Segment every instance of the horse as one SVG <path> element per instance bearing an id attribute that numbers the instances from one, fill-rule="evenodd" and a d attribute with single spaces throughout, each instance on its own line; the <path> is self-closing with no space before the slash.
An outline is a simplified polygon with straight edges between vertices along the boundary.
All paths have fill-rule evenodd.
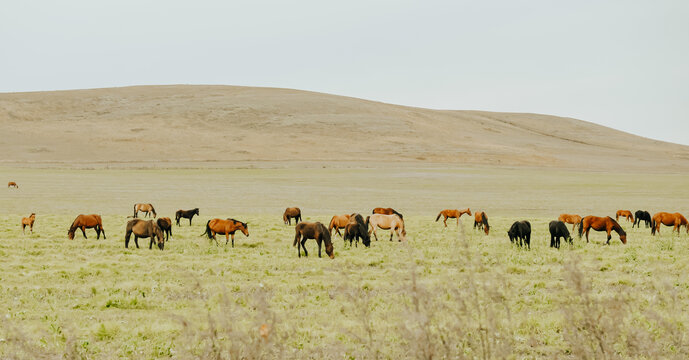
<path id="1" fill-rule="evenodd" d="M 87 239 L 85 232 L 85 229 L 90 228 L 94 228 L 97 234 L 97 239 L 99 239 L 101 231 L 103 234 L 105 240 L 106 238 L 105 231 L 103 228 L 101 216 L 96 214 L 87 215 L 79 214 L 75 219 L 70 227 L 68 231 L 68 237 L 70 240 L 74 240 L 75 230 L 80 228 L 85 239 Z"/>
<path id="2" fill-rule="evenodd" d="M 446 209 L 441 211 L 436 218 L 436 222 L 441 218 L 439 217 L 444 216 L 444 223 L 445 227 L 447 227 L 447 223 L 446 222 L 448 218 L 456 218 L 457 220 L 457 227 L 459 224 L 459 218 L 464 214 L 468 214 L 470 217 L 472 214 L 469 208 L 462 210 L 453 209 L 455 210 L 450 209 Z"/>
<path id="3" fill-rule="evenodd" d="M 33 231 L 33 225 L 35 221 L 35 213 L 33 213 L 28 217 L 23 217 L 21 221 L 22 229 L 22 233 L 25 234 L 25 227 L 28 226 L 30 227 L 30 231 L 32 235 Z"/>
<path id="4" fill-rule="evenodd" d="M 125 248 L 128 248 L 129 241 L 132 233 L 134 234 L 134 241 L 137 248 L 139 248 L 138 242 L 138 238 L 150 238 L 149 249 L 152 249 L 154 242 L 155 242 L 160 250 L 163 250 L 165 241 L 163 232 L 156 222 L 152 220 L 132 219 L 126 224 L 125 244 Z"/>
<path id="5" fill-rule="evenodd" d="M 288 207 L 290 208 L 286 208 L 285 212 L 283 214 L 283 220 L 285 224 L 291 225 L 291 219 L 295 219 L 295 224 L 296 224 L 302 221 L 302 216 L 300 208 L 296 207 Z"/>
<path id="6" fill-rule="evenodd" d="M 680 232 L 681 226 L 685 226 L 687 229 L 687 233 L 689 233 L 689 226 L 687 220 L 683 215 L 679 213 L 674 213 L 660 212 L 653 215 L 651 225 L 651 232 L 653 236 L 655 233 L 660 231 L 660 225 L 663 224 L 667 226 L 673 226 L 672 233 L 676 230 L 679 236 Z"/>
<path id="7" fill-rule="evenodd" d="M 248 224 L 234 219 L 229 218 L 225 220 L 216 218 L 207 222 L 206 229 L 200 236 L 207 235 L 210 240 L 215 240 L 217 246 L 219 245 L 215 235 L 218 234 L 226 236 L 226 245 L 227 245 L 231 235 L 232 243 L 232 247 L 234 247 L 234 235 L 237 230 L 240 230 L 247 238 L 249 235 Z"/>
<path id="8" fill-rule="evenodd" d="M 576 227 L 581 221 L 581 216 L 574 214 L 561 214 L 558 219 L 558 220 L 563 222 L 565 223 L 572 224 L 572 231 L 573 233 Z"/>
<path id="9" fill-rule="evenodd" d="M 396 233 L 398 237 L 398 241 L 406 241 L 406 232 L 403 220 L 396 214 L 387 215 L 383 214 L 374 214 L 365 218 L 369 235 L 372 232 L 377 242 L 378 240 L 376 230 L 378 228 L 385 230 L 390 230 L 390 241 L 392 241 L 393 233 Z"/>
<path id="10" fill-rule="evenodd" d="M 637 210 L 634 215 L 635 221 L 632 227 L 634 227 L 635 224 L 639 229 L 641 220 L 643 220 L 647 229 L 650 225 L 652 220 L 650 213 L 648 211 L 638 210 Z"/>
<path id="11" fill-rule="evenodd" d="M 558 249 L 560 248 L 560 237 L 564 238 L 566 242 L 568 240 L 570 244 L 574 243 L 566 226 L 564 222 L 558 220 L 554 220 L 549 223 L 549 229 L 551 237 L 550 247 L 554 247 Z"/>
<path id="12" fill-rule="evenodd" d="M 156 222 L 158 226 L 163 232 L 165 236 L 165 241 L 168 241 L 170 236 L 172 236 L 172 222 L 170 218 L 168 217 L 160 217 L 162 218 L 158 218 Z"/>
<path id="13" fill-rule="evenodd" d="M 530 249 L 530 244 L 531 226 L 528 221 L 517 221 L 512 224 L 510 229 L 507 233 L 509 237 L 511 242 L 516 244 L 520 247 L 522 247 L 522 240 L 526 244 L 528 249 Z M 517 240 L 519 241 L 517 244 Z"/>
<path id="14" fill-rule="evenodd" d="M 616 221 L 619 221 L 619 217 L 621 216 L 627 219 L 627 221 L 630 221 L 634 222 L 634 218 L 630 210 L 618 210 L 616 213 Z"/>
<path id="15" fill-rule="evenodd" d="M 490 227 L 488 223 L 487 217 L 486 213 L 482 211 L 480 212 L 475 213 L 475 217 L 474 228 L 478 228 L 479 230 L 483 229 L 486 235 L 488 235 Z"/>
<path id="16" fill-rule="evenodd" d="M 19 187 L 16 182 L 12 181 L 9 181 L 11 182 L 8 182 L 8 188 L 12 188 L 11 187 L 18 189 Z"/>
<path id="17" fill-rule="evenodd" d="M 139 211 L 145 213 L 145 216 L 148 217 L 150 212 L 154 213 L 153 214 L 153 218 L 156 218 L 156 212 L 152 204 L 148 204 L 138 203 L 134 205 L 134 216 L 132 217 L 136 218 L 138 217 L 137 215 Z"/>
<path id="18" fill-rule="evenodd" d="M 359 238 L 366 247 L 370 247 L 370 235 L 367 230 L 367 226 L 361 214 L 355 213 L 350 215 L 348 224 L 346 226 L 344 232 L 343 239 L 345 243 L 348 239 L 350 242 L 350 248 L 354 240 L 354 245 L 358 247 Z"/>
<path id="19" fill-rule="evenodd" d="M 611 237 L 611 231 L 613 230 L 617 232 L 623 244 L 627 244 L 626 233 L 616 221 L 610 217 L 606 217 L 586 216 L 581 220 L 578 232 L 580 239 L 585 232 L 586 234 L 587 244 L 589 241 L 589 233 L 590 229 L 597 231 L 606 231 L 607 235 L 607 240 L 606 244 L 609 244 Z"/>
<path id="20" fill-rule="evenodd" d="M 191 210 L 178 210 L 175 215 L 177 225 L 180 226 L 180 220 L 181 218 L 185 218 L 189 219 L 190 227 L 192 224 L 192 219 L 195 215 L 199 215 L 199 208 L 195 208 Z"/>
<path id="21" fill-rule="evenodd" d="M 337 215 L 333 216 L 328 227 L 328 229 L 331 233 L 331 237 L 332 235 L 332 230 L 335 229 L 338 235 L 342 236 L 342 235 L 339 230 L 340 229 L 344 229 L 349 222 L 350 216 L 349 214 L 345 214 L 343 215 Z"/>
<path id="22" fill-rule="evenodd" d="M 322 243 L 325 243 L 325 250 L 327 255 L 332 259 L 334 259 L 334 249 L 331 240 L 331 235 L 327 228 L 321 222 L 300 222 L 295 227 L 295 238 L 292 246 L 297 246 L 298 250 L 298 257 L 301 257 L 300 245 L 304 249 L 305 256 L 309 256 L 305 244 L 306 240 L 311 239 L 317 240 L 319 259 L 321 256 L 321 249 Z"/>
<path id="23" fill-rule="evenodd" d="M 372 214 L 395 215 L 399 216 L 399 218 L 403 220 L 403 218 L 402 214 L 391 208 L 384 208 L 378 207 L 373 209 Z"/>

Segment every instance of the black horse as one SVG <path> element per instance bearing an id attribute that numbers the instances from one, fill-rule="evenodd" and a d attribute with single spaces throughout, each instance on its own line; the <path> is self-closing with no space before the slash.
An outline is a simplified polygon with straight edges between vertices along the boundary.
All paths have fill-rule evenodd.
<path id="1" fill-rule="evenodd" d="M 632 229 L 636 224 L 637 228 L 641 226 L 640 225 L 641 220 L 645 221 L 645 226 L 647 229 L 650 225 L 652 220 L 650 213 L 648 211 L 638 210 L 635 213 L 635 220 Z"/>
<path id="2" fill-rule="evenodd" d="M 513 223 L 509 231 L 507 232 L 511 242 L 517 243 L 520 247 L 523 245 L 522 242 L 530 249 L 530 244 L 531 226 L 528 221 L 518 221 Z"/>
<path id="3" fill-rule="evenodd" d="M 370 235 L 367 230 L 368 227 L 365 222 L 362 215 L 355 213 L 351 214 L 349 223 L 348 223 L 345 228 L 343 237 L 345 244 L 348 239 L 350 242 L 350 248 L 353 241 L 356 247 L 357 246 L 360 238 L 362 242 L 366 247 L 370 247 Z"/>
<path id="4" fill-rule="evenodd" d="M 176 218 L 176 223 L 179 227 L 180 225 L 180 219 L 183 218 L 188 218 L 189 220 L 190 225 L 191 227 L 193 215 L 199 215 L 199 208 L 194 208 L 196 209 L 188 210 L 181 210 L 181 209 L 177 211 L 175 216 Z"/>
<path id="5" fill-rule="evenodd" d="M 555 220 L 549 223 L 549 229 L 551 237 L 550 247 L 554 247 L 558 249 L 560 248 L 560 237 L 564 238 L 566 242 L 567 240 L 571 245 L 573 242 L 568 229 L 564 222 Z"/>

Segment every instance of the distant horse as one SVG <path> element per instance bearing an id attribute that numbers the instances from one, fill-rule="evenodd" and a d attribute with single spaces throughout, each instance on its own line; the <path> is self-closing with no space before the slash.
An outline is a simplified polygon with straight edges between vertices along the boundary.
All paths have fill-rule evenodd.
<path id="1" fill-rule="evenodd" d="M 689 226 L 687 220 L 683 215 L 679 213 L 674 213 L 660 212 L 653 215 L 652 220 L 651 226 L 652 236 L 657 232 L 659 233 L 661 224 L 668 226 L 673 226 L 672 233 L 676 230 L 679 236 L 680 232 L 681 226 L 685 226 L 687 229 L 687 233 L 689 233 Z"/>
<path id="2" fill-rule="evenodd" d="M 240 230 L 247 238 L 249 235 L 248 224 L 234 219 L 229 218 L 225 220 L 216 218 L 208 221 L 206 227 L 206 231 L 200 236 L 207 235 L 210 240 L 215 240 L 217 246 L 218 244 L 215 234 L 226 235 L 226 244 L 227 246 L 231 235 L 232 247 L 234 247 L 234 235 L 237 230 Z"/>
<path id="3" fill-rule="evenodd" d="M 154 218 L 157 216 L 154 208 L 152 204 L 147 204 L 139 203 L 134 205 L 134 218 L 135 218 L 139 217 L 137 216 L 138 212 L 142 212 L 145 213 L 145 217 L 149 217 L 149 213 L 152 213 Z"/>
<path id="4" fill-rule="evenodd" d="M 325 243 L 325 250 L 327 255 L 332 259 L 334 258 L 334 249 L 331 240 L 331 235 L 327 228 L 321 222 L 300 222 L 295 227 L 295 238 L 292 246 L 297 246 L 298 250 L 298 256 L 301 257 L 301 251 L 300 247 L 304 249 L 305 256 L 309 256 L 305 244 L 306 240 L 311 239 L 317 240 L 319 257 L 321 257 L 321 249 L 322 243 Z"/>
<path id="5" fill-rule="evenodd" d="M 578 215 L 574 214 L 561 214 L 558 219 L 558 220 L 563 222 L 565 223 L 572 224 L 572 231 L 573 233 L 576 227 L 576 226 L 580 224 L 582 218 Z"/>
<path id="6" fill-rule="evenodd" d="M 615 230 L 618 234 L 622 243 L 627 244 L 626 233 L 616 221 L 610 217 L 605 217 L 587 216 L 582 219 L 578 232 L 580 239 L 585 232 L 586 234 L 587 244 L 589 241 L 589 233 L 590 229 L 597 231 L 605 231 L 607 234 L 607 240 L 606 244 L 609 244 L 611 237 L 611 231 Z"/>
<path id="7" fill-rule="evenodd" d="M 180 220 L 181 218 L 185 218 L 189 219 L 190 227 L 192 224 L 192 219 L 195 215 L 199 216 L 199 208 L 195 208 L 191 210 L 178 210 L 175 215 L 177 225 L 180 226 Z"/>
<path id="8" fill-rule="evenodd" d="M 468 214 L 470 217 L 472 214 L 469 208 L 463 210 L 451 209 L 446 209 L 441 211 L 436 218 L 436 222 L 441 218 L 439 217 L 444 216 L 444 223 L 445 227 L 447 227 L 447 223 L 446 222 L 448 218 L 456 218 L 457 224 L 458 227 L 459 223 L 459 218 L 464 214 Z"/>
<path id="9" fill-rule="evenodd" d="M 396 214 L 387 215 L 383 214 L 374 214 L 366 218 L 367 229 L 369 234 L 372 232 L 377 242 L 378 240 L 376 230 L 378 228 L 385 230 L 390 230 L 390 241 L 392 241 L 393 233 L 396 233 L 398 237 L 398 241 L 406 241 L 406 232 L 403 220 Z"/>
<path id="10" fill-rule="evenodd" d="M 162 217 L 157 219 L 157 222 L 156 222 L 158 226 L 163 232 L 165 236 L 165 241 L 169 241 L 169 237 L 172 236 L 172 222 L 170 218 L 168 217 Z"/>
<path id="11" fill-rule="evenodd" d="M 129 241 L 132 233 L 134 234 L 134 241 L 137 248 L 139 248 L 138 242 L 138 238 L 150 238 L 149 249 L 152 249 L 153 244 L 155 242 L 160 250 L 163 250 L 165 241 L 163 232 L 155 221 L 151 220 L 133 219 L 126 224 L 125 244 L 125 248 L 128 248 Z"/>
<path id="12" fill-rule="evenodd" d="M 26 217 L 22 218 L 21 222 L 22 226 L 22 231 L 24 235 L 25 231 L 25 227 L 27 226 L 31 227 L 30 228 L 31 235 L 33 232 L 33 227 L 35 220 L 35 213 L 32 213 L 28 218 Z"/>
<path id="13" fill-rule="evenodd" d="M 399 216 L 399 218 L 403 220 L 403 218 L 402 214 L 391 208 L 384 208 L 378 207 L 374 209 L 373 208 L 372 214 L 395 215 Z"/>
<path id="14" fill-rule="evenodd" d="M 344 229 L 349 222 L 350 216 L 349 214 L 346 214 L 342 215 L 336 215 L 332 217 L 330 223 L 328 227 L 328 229 L 331 233 L 331 237 L 332 235 L 332 230 L 335 229 L 338 235 L 342 236 L 342 235 L 339 230 L 340 229 Z"/>
<path id="15" fill-rule="evenodd" d="M 627 219 L 627 221 L 630 221 L 634 222 L 634 218 L 630 210 L 618 210 L 616 213 L 616 221 L 619 221 L 619 217 L 621 216 Z"/>
<path id="16" fill-rule="evenodd" d="M 638 210 L 634 213 L 635 221 L 632 227 L 636 225 L 638 229 L 640 227 L 640 223 L 642 220 L 645 222 L 645 226 L 647 229 L 650 225 L 652 220 L 650 213 L 648 211 Z"/>
<path id="17" fill-rule="evenodd" d="M 570 244 L 574 243 L 566 226 L 564 222 L 560 221 L 551 221 L 549 224 L 549 230 L 551 236 L 550 247 L 554 247 L 558 249 L 560 248 L 560 237 L 564 238 L 566 242 L 568 240 Z"/>
<path id="18" fill-rule="evenodd" d="M 486 216 L 485 212 L 482 211 L 480 212 L 475 213 L 475 217 L 474 228 L 478 228 L 479 230 L 483 229 L 486 235 L 488 235 L 490 227 L 488 223 L 487 214 Z"/>
<path id="19" fill-rule="evenodd" d="M 11 187 L 18 189 L 19 187 L 16 182 L 12 181 L 9 181 L 11 182 L 8 182 L 8 188 L 12 188 Z"/>
<path id="20" fill-rule="evenodd" d="M 295 224 L 300 222 L 301 220 L 302 222 L 302 216 L 300 208 L 296 207 L 288 207 L 290 208 L 286 208 L 285 212 L 283 214 L 283 220 L 285 224 L 291 225 L 291 219 L 295 219 Z"/>
<path id="21" fill-rule="evenodd" d="M 349 221 L 345 228 L 344 233 L 343 239 L 345 243 L 349 239 L 351 248 L 352 242 L 358 247 L 358 243 L 360 239 L 365 246 L 368 247 L 370 246 L 370 235 L 367 230 L 368 230 L 365 221 L 361 214 L 355 213 L 350 215 Z"/>
<path id="22" fill-rule="evenodd" d="M 511 242 L 516 244 L 520 247 L 522 247 L 522 240 L 530 250 L 530 244 L 531 226 L 528 221 L 517 221 L 512 224 L 510 229 L 507 233 L 509 237 Z M 519 241 L 517 244 L 517 240 Z"/>
<path id="23" fill-rule="evenodd" d="M 86 215 L 81 214 L 77 216 L 70 227 L 68 231 L 68 238 L 73 241 L 76 229 L 81 229 L 81 230 L 85 239 L 86 238 L 85 229 L 90 228 L 94 228 L 97 234 L 97 239 L 99 239 L 101 231 L 103 234 L 105 240 L 106 238 L 105 232 L 103 228 L 101 216 L 96 214 Z"/>

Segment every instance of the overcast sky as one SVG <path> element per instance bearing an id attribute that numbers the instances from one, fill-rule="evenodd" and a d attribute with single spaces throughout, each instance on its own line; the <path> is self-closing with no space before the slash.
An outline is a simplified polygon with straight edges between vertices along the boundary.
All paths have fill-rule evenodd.
<path id="1" fill-rule="evenodd" d="M 371 1 L 184 1 L 24 1 L 4 1 L 0 13 L 0 92 L 10 92 L 158 84 L 218 84 L 296 88 L 428 108 L 531 112 L 574 117 L 656 139 L 689 144 L 689 1 L 552 1 Z"/>

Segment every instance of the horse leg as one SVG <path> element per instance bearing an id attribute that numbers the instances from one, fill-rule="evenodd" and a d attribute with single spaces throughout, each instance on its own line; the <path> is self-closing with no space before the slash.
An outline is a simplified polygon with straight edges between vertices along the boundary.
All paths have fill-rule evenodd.
<path id="1" fill-rule="evenodd" d="M 234 247 L 234 234 L 231 234 L 232 247 Z"/>
<path id="2" fill-rule="evenodd" d="M 376 240 L 377 242 L 378 240 L 377 235 L 375 227 L 373 227 L 372 232 Z"/>
<path id="3" fill-rule="evenodd" d="M 607 236 L 606 246 L 607 244 L 608 246 L 611 239 L 611 230 L 609 229 L 606 230 Z"/>
<path id="4" fill-rule="evenodd" d="M 393 234 L 395 230 L 392 226 L 390 229 L 390 239 L 388 240 L 392 241 L 393 235 Z"/>
<path id="5" fill-rule="evenodd" d="M 447 216 L 444 216 L 444 227 L 447 227 L 447 222 L 446 222 L 448 218 Z"/>
<path id="6" fill-rule="evenodd" d="M 459 226 L 459 218 L 461 217 L 461 213 L 460 216 L 459 215 L 456 219 L 456 225 Z"/>
<path id="7" fill-rule="evenodd" d="M 138 241 L 138 237 L 135 233 L 134 239 L 137 249 L 139 249 Z"/>
<path id="8" fill-rule="evenodd" d="M 226 246 L 229 242 L 229 238 L 230 236 L 229 232 L 226 232 Z"/>
<path id="9" fill-rule="evenodd" d="M 87 239 L 87 237 L 85 233 L 85 228 L 83 225 L 81 228 L 84 238 Z"/>
<path id="10" fill-rule="evenodd" d="M 318 255 L 320 259 L 321 257 L 321 248 L 322 240 L 319 236 L 316 240 L 318 245 Z"/>
<path id="11" fill-rule="evenodd" d="M 191 227 L 192 223 L 192 220 L 193 216 L 189 218 L 189 224 Z"/>
<path id="12" fill-rule="evenodd" d="M 589 236 L 590 226 L 589 228 L 585 228 L 587 229 L 585 230 L 587 243 L 589 243 Z"/>
<path id="13" fill-rule="evenodd" d="M 151 250 L 154 242 L 154 236 L 152 236 L 150 237 L 149 250 Z"/>
<path id="14" fill-rule="evenodd" d="M 305 243 L 307 240 L 308 239 L 304 236 L 301 242 L 301 245 L 304 251 L 305 255 L 306 258 L 308 255 L 308 254 L 307 250 L 305 246 Z"/>

